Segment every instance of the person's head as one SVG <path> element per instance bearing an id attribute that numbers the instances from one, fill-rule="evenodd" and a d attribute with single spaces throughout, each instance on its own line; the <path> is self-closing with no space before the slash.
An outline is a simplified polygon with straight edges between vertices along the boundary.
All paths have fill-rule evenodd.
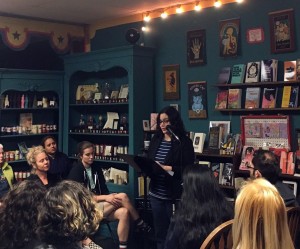
<path id="1" fill-rule="evenodd" d="M 263 177 L 269 181 L 274 185 L 277 181 L 281 172 L 281 170 L 279 164 L 279 160 L 278 158 L 272 151 L 259 149 L 255 152 L 252 160 L 252 164 L 254 168 L 254 170 L 253 174 L 256 178 L 261 177 Z"/>
<path id="2" fill-rule="evenodd" d="M 168 126 L 169 125 L 175 133 L 181 136 L 185 135 L 186 132 L 185 129 L 183 122 L 179 113 L 175 108 L 171 106 L 168 106 L 164 108 L 158 113 L 157 120 L 157 126 L 158 132 L 162 133 L 163 134 L 167 133 L 166 126 Z"/>
<path id="3" fill-rule="evenodd" d="M 0 164 L 1 166 L 4 162 L 4 148 L 2 144 L 0 144 Z"/>
<path id="4" fill-rule="evenodd" d="M 267 248 L 278 249 L 284 248 L 288 249 L 293 248 L 293 243 L 291 239 L 287 223 L 287 216 L 284 202 L 276 188 L 269 182 L 263 178 L 259 178 L 249 182 L 242 187 L 237 197 L 235 205 L 235 213 L 233 225 L 233 248 L 250 249 L 254 248 L 257 249 L 263 249 Z"/>
<path id="5" fill-rule="evenodd" d="M 42 139 L 41 144 L 44 148 L 47 154 L 54 155 L 57 151 L 57 144 L 56 139 L 52 136 L 47 136 Z"/>
<path id="6" fill-rule="evenodd" d="M 90 192 L 80 183 L 68 180 L 64 180 L 48 190 L 41 205 L 40 211 L 38 217 L 38 227 L 37 232 L 42 242 L 54 245 L 66 245 L 79 242 L 79 241 L 83 240 L 96 231 L 102 218 L 102 213 L 98 208 Z"/>
<path id="7" fill-rule="evenodd" d="M 38 181 L 25 180 L 13 186 L 12 190 L 9 191 L 4 198 L 1 206 L 0 207 L 0 249 L 10 249 L 12 248 L 16 249 L 24 247 L 35 238 L 35 231 L 37 227 L 37 223 L 38 211 L 43 198 L 46 192 L 46 190 L 42 183 Z"/>
<path id="8" fill-rule="evenodd" d="M 86 167 L 90 167 L 94 161 L 94 144 L 88 141 L 83 141 L 78 144 L 77 149 L 78 160 L 81 161 L 85 168 Z"/>
<path id="9" fill-rule="evenodd" d="M 33 147 L 29 149 L 27 155 L 26 153 L 26 157 L 28 164 L 32 166 L 32 171 L 33 173 L 42 172 L 47 172 L 49 169 L 50 165 L 48 157 L 45 150 L 42 146 L 33 146 Z"/>
<path id="10" fill-rule="evenodd" d="M 246 148 L 245 154 L 253 154 L 254 152 L 254 148 L 250 146 Z"/>

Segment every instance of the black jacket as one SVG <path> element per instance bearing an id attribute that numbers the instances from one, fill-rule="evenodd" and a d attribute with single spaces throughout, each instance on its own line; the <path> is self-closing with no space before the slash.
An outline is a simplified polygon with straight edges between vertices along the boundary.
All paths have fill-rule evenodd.
<path id="1" fill-rule="evenodd" d="M 89 189 L 94 193 L 98 195 L 104 195 L 109 194 L 109 191 L 106 185 L 106 184 L 101 167 L 96 167 L 94 164 L 91 166 L 93 179 L 96 177 L 95 187 L 94 190 L 91 189 L 88 180 L 87 174 L 85 168 L 81 162 L 75 162 L 73 166 L 67 178 L 67 179 L 75 181 L 81 183 Z"/>
<path id="2" fill-rule="evenodd" d="M 171 165 L 174 172 L 174 175 L 166 178 L 167 188 L 168 193 L 172 199 L 176 199 L 180 198 L 182 191 L 182 173 L 186 165 L 193 164 L 195 159 L 194 148 L 191 140 L 188 136 L 180 137 L 180 142 L 172 140 L 172 146 L 163 163 L 165 165 Z M 151 140 L 148 152 L 148 157 L 154 160 L 158 149 L 161 142 L 163 138 L 156 134 Z M 151 189 L 151 182 L 150 187 Z"/>

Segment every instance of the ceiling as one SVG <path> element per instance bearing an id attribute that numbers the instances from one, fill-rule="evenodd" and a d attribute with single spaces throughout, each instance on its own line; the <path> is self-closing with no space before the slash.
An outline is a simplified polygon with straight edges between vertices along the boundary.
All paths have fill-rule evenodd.
<path id="1" fill-rule="evenodd" d="M 107 21 L 126 17 L 144 13 L 156 9 L 165 8 L 169 6 L 173 6 L 179 4 L 195 2 L 192 0 L 181 0 L 177 1 L 171 0 L 25 0 L 0 0 L 0 15 L 11 16 L 27 17 L 45 20 L 50 20 L 62 22 L 82 24 L 90 24 L 101 21 Z"/>

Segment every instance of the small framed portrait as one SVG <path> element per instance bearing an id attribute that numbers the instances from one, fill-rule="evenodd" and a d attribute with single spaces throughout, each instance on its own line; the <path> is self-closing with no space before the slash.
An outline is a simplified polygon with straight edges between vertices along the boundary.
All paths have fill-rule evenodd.
<path id="1" fill-rule="evenodd" d="M 271 52 L 274 53 L 279 53 L 290 52 L 295 51 L 295 40 L 294 17 L 294 10 L 292 9 L 288 9 L 286 10 L 285 10 L 274 12 L 269 13 L 270 36 L 271 48 Z"/>
<path id="2" fill-rule="evenodd" d="M 180 97 L 180 86 L 179 79 L 180 81 L 179 71 L 180 67 L 177 63 L 176 65 L 167 65 L 163 66 L 163 74 L 164 96 L 164 100 L 178 100 Z"/>
<path id="3" fill-rule="evenodd" d="M 150 125 L 149 120 L 143 120 L 143 130 L 146 131 L 150 131 Z"/>
<path id="4" fill-rule="evenodd" d="M 250 44 L 262 43 L 264 40 L 264 31 L 262 27 L 258 27 L 256 28 L 252 28 L 247 30 L 247 42 Z"/>

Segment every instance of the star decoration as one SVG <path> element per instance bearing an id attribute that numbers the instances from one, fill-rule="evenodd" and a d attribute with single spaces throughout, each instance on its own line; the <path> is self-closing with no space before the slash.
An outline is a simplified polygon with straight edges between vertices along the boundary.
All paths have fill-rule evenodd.
<path id="1" fill-rule="evenodd" d="M 61 36 L 57 37 L 59 43 L 63 43 L 64 38 L 60 35 Z"/>
<path id="2" fill-rule="evenodd" d="M 15 31 L 15 33 L 13 33 L 14 40 L 19 40 L 19 39 L 21 35 L 21 34 L 17 32 L 19 31 Z"/>

